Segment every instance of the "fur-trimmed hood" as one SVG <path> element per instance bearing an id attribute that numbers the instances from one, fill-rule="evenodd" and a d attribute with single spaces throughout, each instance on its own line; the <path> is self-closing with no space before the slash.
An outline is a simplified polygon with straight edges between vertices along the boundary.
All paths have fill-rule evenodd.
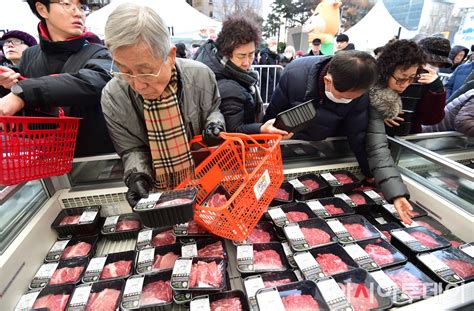
<path id="1" fill-rule="evenodd" d="M 384 119 L 392 119 L 398 115 L 402 110 L 402 102 L 400 97 L 398 93 L 387 87 L 375 86 L 369 90 L 370 105 L 372 106 L 380 113 L 381 113 Z"/>

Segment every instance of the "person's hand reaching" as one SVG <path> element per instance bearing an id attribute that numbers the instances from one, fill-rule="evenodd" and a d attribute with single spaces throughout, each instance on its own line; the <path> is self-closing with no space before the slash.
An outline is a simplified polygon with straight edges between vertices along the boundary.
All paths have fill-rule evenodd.
<path id="1" fill-rule="evenodd" d="M 271 119 L 266 122 L 260 127 L 260 133 L 265 134 L 279 134 L 283 136 L 282 139 L 290 139 L 293 135 L 293 133 L 290 133 L 286 131 L 274 127 L 275 119 Z"/>
<path id="2" fill-rule="evenodd" d="M 147 198 L 149 193 L 152 188 L 153 182 L 151 178 L 147 175 L 143 173 L 132 173 L 128 179 L 127 184 L 129 188 L 126 194 L 126 198 L 128 202 L 132 208 L 137 205 L 141 198 Z"/>
<path id="3" fill-rule="evenodd" d="M 394 200 L 394 206 L 398 213 L 401 219 L 405 224 L 410 225 L 412 222 L 413 213 L 413 209 L 411 205 L 405 197 L 399 197 L 395 199 Z"/>

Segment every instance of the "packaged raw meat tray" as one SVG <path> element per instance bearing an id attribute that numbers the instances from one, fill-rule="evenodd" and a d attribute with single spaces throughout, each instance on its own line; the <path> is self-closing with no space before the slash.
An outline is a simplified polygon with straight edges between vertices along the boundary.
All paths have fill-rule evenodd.
<path id="1" fill-rule="evenodd" d="M 221 258 L 208 258 L 195 257 L 191 258 L 179 258 L 175 263 L 173 270 L 171 281 L 171 286 L 173 290 L 180 291 L 220 291 L 226 287 L 226 266 L 225 261 Z"/>
<path id="2" fill-rule="evenodd" d="M 412 214 L 413 212 L 413 219 L 417 220 L 416 219 L 417 217 L 426 216 L 427 212 L 417 204 L 413 201 L 409 201 L 413 209 Z M 397 220 L 401 222 L 401 220 L 398 214 L 393 205 L 394 204 L 387 204 L 389 203 L 382 205 L 383 206 L 382 211 L 394 216 Z"/>
<path id="3" fill-rule="evenodd" d="M 422 216 L 415 219 L 414 220 L 414 224 L 411 225 L 412 227 L 418 225 L 426 228 L 431 231 L 437 235 L 444 236 L 442 235 L 450 233 L 450 230 L 441 224 L 441 223 L 430 216 Z"/>
<path id="4" fill-rule="evenodd" d="M 106 311 L 115 311 L 120 304 L 125 281 L 124 279 L 118 279 L 116 280 L 104 281 L 88 284 L 81 285 L 76 288 L 69 303 L 69 310 L 76 310 L 93 311 L 97 310 Z"/>
<path id="5" fill-rule="evenodd" d="M 160 193 L 151 193 L 148 198 L 140 200 L 138 204 L 133 209 L 133 211 L 138 213 L 144 225 L 150 228 L 155 228 L 169 226 L 179 223 L 184 223 L 193 219 L 194 213 L 193 209 L 197 192 L 197 188 L 190 188 L 186 189 L 174 190 Z"/>
<path id="6" fill-rule="evenodd" d="M 51 227 L 58 232 L 59 236 L 64 237 L 71 235 L 81 235 L 94 234 L 99 231 L 99 224 L 100 210 L 101 206 L 97 205 L 98 206 L 94 206 L 75 208 L 62 209 L 53 222 Z"/>
<path id="7" fill-rule="evenodd" d="M 333 194 L 345 193 L 351 191 L 359 185 L 360 181 L 355 175 L 350 172 L 346 170 L 338 170 L 330 172 L 326 173 L 323 173 L 320 175 L 329 185 L 330 192 Z"/>
<path id="8" fill-rule="evenodd" d="M 171 244 L 173 245 L 168 245 L 151 248 L 144 248 L 138 252 L 137 257 L 135 264 L 135 271 L 139 274 L 173 269 L 175 263 L 178 258 L 181 257 L 181 244 Z"/>
<path id="9" fill-rule="evenodd" d="M 404 255 L 392 245 L 385 240 L 380 238 L 375 239 L 357 242 L 365 251 L 375 262 L 379 267 L 384 268 L 396 265 L 404 264 L 407 260 L 407 257 Z"/>
<path id="10" fill-rule="evenodd" d="M 212 236 L 212 234 L 208 232 L 194 221 L 195 220 L 190 220 L 189 222 L 180 224 L 177 224 L 173 226 L 173 233 L 175 236 L 182 237 L 208 237 Z"/>
<path id="11" fill-rule="evenodd" d="M 288 267 L 287 259 L 281 244 L 277 242 L 268 242 L 270 243 L 249 244 L 245 244 L 237 246 L 237 270 L 244 274 L 277 271 L 285 271 Z"/>
<path id="12" fill-rule="evenodd" d="M 225 247 L 225 243 L 223 239 L 217 238 L 212 238 L 208 239 L 201 239 L 195 242 L 195 246 L 196 250 L 195 256 L 200 257 L 215 257 L 227 259 L 227 253 Z M 182 248 L 183 249 L 186 245 L 183 245 Z M 186 256 L 183 253 L 182 256 Z M 193 244 L 186 244 L 191 245 Z"/>
<path id="13" fill-rule="evenodd" d="M 457 284 L 470 281 L 474 279 L 474 259 L 460 250 L 453 247 L 428 253 L 425 253 L 417 255 L 418 262 L 421 263 L 421 267 L 424 272 L 436 281 L 442 282 L 444 285 L 453 284 Z"/>
<path id="14" fill-rule="evenodd" d="M 166 227 L 154 229 L 144 229 L 139 232 L 137 238 L 136 249 L 139 250 L 144 249 L 142 248 L 161 246 L 175 244 L 177 241 L 176 237 L 173 233 L 173 227 Z"/>
<path id="15" fill-rule="evenodd" d="M 243 292 L 239 290 L 234 290 L 232 291 L 228 291 L 206 295 L 201 296 L 197 296 L 192 299 L 190 305 L 190 311 L 199 311 L 208 306 L 210 311 L 222 311 L 226 310 L 233 311 L 240 311 L 238 310 L 246 311 L 250 310 L 247 300 Z"/>
<path id="16" fill-rule="evenodd" d="M 347 193 L 347 195 L 352 201 L 356 205 L 354 208 L 355 212 L 361 214 L 367 214 L 371 211 L 377 208 L 377 205 L 375 201 L 370 198 L 367 194 L 362 191 L 354 191 Z"/>
<path id="17" fill-rule="evenodd" d="M 47 285 L 55 285 L 78 284 L 81 280 L 81 278 L 86 267 L 88 262 L 88 258 L 79 258 L 77 259 L 57 262 L 47 263 L 43 264 L 38 270 L 30 283 L 29 288 L 34 289 L 45 287 Z"/>
<path id="18" fill-rule="evenodd" d="M 355 311 L 376 310 L 383 310 L 389 308 L 392 304 L 391 299 L 381 295 L 382 292 L 377 283 L 367 271 L 359 268 L 351 271 L 334 276 L 334 279 L 338 282 L 346 297 L 349 301 Z"/>
<path id="19" fill-rule="evenodd" d="M 170 310 L 173 300 L 173 292 L 170 285 L 171 274 L 171 270 L 167 271 L 137 276 L 133 276 L 127 279 L 123 292 L 123 297 L 121 303 L 121 310 Z"/>
<path id="20" fill-rule="evenodd" d="M 61 240 L 56 241 L 51 248 L 45 258 L 45 262 L 53 262 L 63 260 L 78 258 L 87 258 L 91 257 L 95 250 L 98 238 L 97 234 L 93 236 L 84 236 Z"/>
<path id="21" fill-rule="evenodd" d="M 420 300 L 434 295 L 437 284 L 430 278 L 420 270 L 408 261 L 405 265 L 388 268 L 383 270 L 388 277 L 393 281 L 397 284 L 397 285 L 403 292 L 411 297 L 413 302 L 419 301 Z"/>
<path id="22" fill-rule="evenodd" d="M 337 244 L 334 244 L 315 248 L 309 251 L 314 258 L 325 275 L 330 276 L 336 275 L 345 272 L 358 268 L 357 263 L 344 250 L 341 245 Z"/>
<path id="23" fill-rule="evenodd" d="M 393 222 L 389 222 L 387 223 L 377 225 L 376 223 L 375 227 L 381 232 L 381 237 L 386 239 L 389 242 L 391 242 L 391 230 L 403 228 L 397 223 Z"/>
<path id="24" fill-rule="evenodd" d="M 319 246 L 331 244 L 337 242 L 337 238 L 334 233 L 324 220 L 319 218 L 315 218 L 303 221 L 286 225 L 283 229 L 285 235 L 291 247 L 295 251 L 299 251 L 308 250 Z"/>
<path id="25" fill-rule="evenodd" d="M 35 290 L 29 291 L 22 296 L 19 301 L 15 309 L 16 310 L 26 310 L 35 309 L 46 310 L 47 307 L 51 311 L 65 311 L 67 306 L 75 287 L 72 283 L 68 285 L 52 286 L 48 286 L 40 290 Z"/>
<path id="26" fill-rule="evenodd" d="M 305 202 L 312 210 L 317 216 L 321 218 L 325 218 L 340 217 L 354 214 L 355 213 L 354 209 L 347 204 L 343 199 L 335 197 L 330 197 L 314 200 L 310 200 Z"/>
<path id="27" fill-rule="evenodd" d="M 99 280 L 108 280 L 120 278 L 126 278 L 133 274 L 133 268 L 136 255 L 135 251 L 124 251 L 126 252 L 111 253 L 107 255 L 91 258 L 82 278 L 83 283 L 88 283 L 95 282 Z"/>
<path id="28" fill-rule="evenodd" d="M 368 222 L 366 218 L 360 215 L 352 215 L 344 217 L 326 220 L 327 223 L 332 230 L 336 235 L 340 243 L 350 243 L 356 241 L 360 241 L 380 237 L 380 233 L 373 225 Z"/>
<path id="29" fill-rule="evenodd" d="M 274 228 L 272 223 L 268 221 L 259 221 L 256 226 L 251 232 L 245 241 L 239 242 L 233 241 L 233 245 L 247 244 L 266 243 L 271 242 L 278 241 L 277 235 Z"/>
<path id="30" fill-rule="evenodd" d="M 414 259 L 417 254 L 419 253 L 437 250 L 449 247 L 450 245 L 449 241 L 423 227 L 419 226 L 415 227 L 396 229 L 391 231 L 392 238 L 391 242 L 395 247 L 406 255 L 409 260 Z"/>
<path id="31" fill-rule="evenodd" d="M 323 310 L 327 310 L 328 308 L 314 282 L 305 280 L 288 284 L 282 285 L 276 287 L 257 290 L 256 299 L 260 310 L 270 310 L 275 309 L 279 310 L 283 308 L 287 311 L 300 311 Z"/>
<path id="32" fill-rule="evenodd" d="M 310 174 L 302 175 L 295 179 L 287 180 L 294 188 L 294 199 L 300 201 L 304 201 L 316 198 L 326 197 L 330 194 L 328 190 L 329 189 L 327 183 L 319 176 L 315 174 L 311 173 Z"/>
<path id="33" fill-rule="evenodd" d="M 108 216 L 105 220 L 104 224 L 101 230 L 101 234 L 108 239 L 113 240 L 136 239 L 138 234 L 142 227 L 140 216 L 136 213 L 130 213 L 128 214 L 124 214 L 112 216 Z"/>
<path id="34" fill-rule="evenodd" d="M 210 192 L 208 196 L 204 201 L 202 205 L 207 206 L 213 208 L 218 208 L 224 206 L 230 198 L 231 196 L 223 186 L 219 184 L 219 185 L 216 186 L 214 190 Z"/>
<path id="35" fill-rule="evenodd" d="M 269 207 L 267 211 L 267 217 L 270 218 L 277 227 L 282 227 L 286 224 L 294 222 L 297 222 L 317 217 L 312 211 L 305 203 L 299 202 L 295 202 L 273 207 Z"/>
<path id="36" fill-rule="evenodd" d="M 289 182 L 285 181 L 284 181 L 280 187 L 280 188 L 272 201 L 271 200 L 270 206 L 274 206 L 283 204 L 293 202 L 294 198 L 294 188 Z"/>

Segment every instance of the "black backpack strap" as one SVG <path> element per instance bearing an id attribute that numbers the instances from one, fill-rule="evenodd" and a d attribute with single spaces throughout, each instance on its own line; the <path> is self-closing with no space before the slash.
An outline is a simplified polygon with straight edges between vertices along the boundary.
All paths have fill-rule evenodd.
<path id="1" fill-rule="evenodd" d="M 86 43 L 82 49 L 78 52 L 70 56 L 62 68 L 61 73 L 66 73 L 75 72 L 82 68 L 84 64 L 88 61 L 98 52 L 106 49 L 106 47 L 102 45 L 91 43 Z"/>

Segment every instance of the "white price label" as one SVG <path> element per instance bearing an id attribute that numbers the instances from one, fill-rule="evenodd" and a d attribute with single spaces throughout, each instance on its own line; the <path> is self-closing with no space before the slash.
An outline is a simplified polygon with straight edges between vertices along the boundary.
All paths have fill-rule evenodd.
<path id="1" fill-rule="evenodd" d="M 403 226 L 407 228 L 415 227 L 420 226 L 417 222 L 413 220 L 411 224 L 407 224 L 403 222 L 402 223 Z"/>
<path id="2" fill-rule="evenodd" d="M 289 240 L 298 240 L 305 239 L 304 235 L 299 225 L 295 224 L 296 225 L 289 225 L 284 227 L 284 231 L 286 235 Z"/>
<path id="3" fill-rule="evenodd" d="M 379 271 L 369 272 L 381 288 L 385 290 L 388 289 L 394 288 L 398 288 L 397 284 L 385 274 L 382 270 L 377 270 Z"/>
<path id="4" fill-rule="evenodd" d="M 256 293 L 259 289 L 265 288 L 265 286 L 262 278 L 260 275 L 256 275 L 258 276 L 247 278 L 249 279 L 244 280 L 244 286 L 248 297 L 255 297 Z"/>
<path id="5" fill-rule="evenodd" d="M 115 227 L 118 221 L 120 216 L 118 215 L 114 215 L 116 216 L 111 216 L 107 217 L 104 223 L 104 227 L 111 226 Z"/>
<path id="6" fill-rule="evenodd" d="M 373 190 L 368 190 L 363 192 L 372 199 L 375 200 L 379 200 L 383 198 L 378 194 L 378 193 Z"/>
<path id="7" fill-rule="evenodd" d="M 382 217 L 378 217 L 374 219 L 380 224 L 387 224 L 388 222 Z"/>
<path id="8" fill-rule="evenodd" d="M 79 223 L 88 223 L 93 222 L 96 217 L 97 213 L 98 214 L 97 210 L 89 210 L 91 211 L 87 211 L 83 212 L 80 218 Z"/>
<path id="9" fill-rule="evenodd" d="M 125 296 L 137 293 L 141 293 L 142 291 L 144 279 L 144 276 L 139 276 L 141 277 L 133 277 L 128 279 L 126 283 L 123 295 L 125 298 Z"/>
<path id="10" fill-rule="evenodd" d="M 366 257 L 370 257 L 369 256 L 365 250 L 361 248 L 358 244 L 352 244 L 348 245 L 345 245 L 343 246 L 345 250 L 353 259 L 357 259 Z"/>
<path id="11" fill-rule="evenodd" d="M 187 274 L 189 275 L 191 271 L 192 265 L 192 259 L 188 259 L 184 258 L 182 259 L 178 259 L 175 263 L 172 274 L 175 275 Z"/>
<path id="12" fill-rule="evenodd" d="M 190 303 L 190 311 L 210 311 L 210 304 L 209 297 L 202 297 L 204 298 L 193 299 Z"/>
<path id="13" fill-rule="evenodd" d="M 138 259 L 138 263 L 149 262 L 153 262 L 155 253 L 155 249 L 153 248 L 148 248 L 141 250 L 139 253 Z"/>
<path id="14" fill-rule="evenodd" d="M 140 199 L 140 200 L 137 205 L 142 204 L 147 205 L 145 204 L 153 203 L 157 202 L 160 198 L 162 195 L 161 191 L 156 193 L 150 193 L 148 197 L 149 198 L 144 198 Z"/>
<path id="15" fill-rule="evenodd" d="M 339 220 L 335 219 L 330 219 L 332 220 L 328 220 L 327 223 L 332 230 L 336 233 L 341 232 L 347 232 L 346 228 L 343 225 Z"/>
<path id="16" fill-rule="evenodd" d="M 151 241 L 152 237 L 152 231 L 151 229 L 147 229 L 139 232 L 137 239 L 137 243 L 148 242 L 146 241 Z"/>
<path id="17" fill-rule="evenodd" d="M 281 208 L 272 208 L 274 209 L 269 209 L 268 212 L 270 216 L 273 220 L 282 218 L 286 218 L 286 215 Z"/>
<path id="18" fill-rule="evenodd" d="M 395 208 L 393 204 L 385 204 L 382 206 L 392 214 L 396 214 L 398 213 Z"/>
<path id="19" fill-rule="evenodd" d="M 241 245 L 237 246 L 237 260 L 240 260 L 249 258 L 253 258 L 253 245 L 251 244 L 247 244 L 249 245 Z"/>
<path id="20" fill-rule="evenodd" d="M 317 282 L 317 286 L 319 289 L 325 301 L 328 302 L 336 301 L 341 299 L 345 300 L 345 296 L 343 291 L 342 290 L 333 278 L 330 278 L 325 280 Z"/>
<path id="21" fill-rule="evenodd" d="M 102 271 L 103 268 L 107 259 L 107 256 L 103 256 L 101 257 L 96 257 L 91 259 L 87 268 L 86 271 Z"/>
<path id="22" fill-rule="evenodd" d="M 59 262 L 57 262 L 53 263 L 43 264 L 37 272 L 34 278 L 40 279 L 47 278 L 47 279 L 51 278 L 57 268 L 57 267 L 59 264 Z"/>
<path id="23" fill-rule="evenodd" d="M 443 262 L 434 255 L 430 253 L 424 253 L 426 254 L 422 254 L 417 258 L 432 270 L 434 271 L 449 270 L 450 268 Z"/>
<path id="24" fill-rule="evenodd" d="M 181 253 L 182 257 L 194 257 L 198 255 L 196 242 L 191 244 L 181 246 Z"/>
<path id="25" fill-rule="evenodd" d="M 469 246 L 461 248 L 460 249 L 465 253 L 472 257 L 474 257 L 474 245 L 469 245 Z"/>
<path id="26" fill-rule="evenodd" d="M 345 201 L 351 201 L 352 203 L 352 199 L 350 197 L 343 193 L 339 193 L 341 194 L 336 194 L 333 196 L 343 199 Z"/>
<path id="27" fill-rule="evenodd" d="M 40 293 L 40 291 L 33 291 L 35 292 L 28 293 L 22 296 L 20 300 L 17 305 L 16 304 L 15 310 L 19 310 L 28 309 L 32 308 L 36 299 Z"/>
<path id="28" fill-rule="evenodd" d="M 289 180 L 289 183 L 295 188 L 306 188 L 306 187 L 300 180 L 296 179 L 291 179 L 293 180 Z"/>
<path id="29" fill-rule="evenodd" d="M 304 270 L 308 269 L 312 267 L 319 267 L 318 263 L 317 262 L 313 256 L 308 252 L 304 252 L 300 253 L 296 253 L 294 256 L 294 259 L 296 262 L 300 270 Z"/>
<path id="30" fill-rule="evenodd" d="M 69 242 L 71 241 L 69 240 L 63 240 L 55 242 L 55 243 L 52 247 L 50 251 L 51 252 L 59 252 L 64 250 Z"/>
<path id="31" fill-rule="evenodd" d="M 282 244 L 284 252 L 286 256 L 293 255 L 293 253 L 288 243 L 289 242 L 284 242 L 280 243 Z"/>
<path id="32" fill-rule="evenodd" d="M 317 201 L 307 201 L 306 204 L 312 209 L 310 210 L 317 211 L 326 211 L 325 207 L 319 201 L 315 200 Z"/>
<path id="33" fill-rule="evenodd" d="M 90 293 L 92 285 L 88 285 L 86 286 L 80 286 L 76 288 L 72 297 L 70 303 L 71 306 L 78 305 L 84 305 L 87 303 Z"/>
<path id="34" fill-rule="evenodd" d="M 325 173 L 321 174 L 321 177 L 325 179 L 327 181 L 338 181 L 336 177 L 335 179 L 335 176 L 330 173 Z"/>
<path id="35" fill-rule="evenodd" d="M 268 187 L 271 183 L 270 175 L 269 174 L 268 170 L 266 170 L 262 175 L 254 186 L 254 193 L 256 197 L 257 201 L 258 201 L 265 192 Z"/>
<path id="36" fill-rule="evenodd" d="M 284 311 L 285 311 L 285 309 L 281 298 L 277 290 L 271 289 L 272 290 L 263 291 L 256 295 L 258 304 L 260 310 Z"/>
<path id="37" fill-rule="evenodd" d="M 416 238 L 411 235 L 408 233 L 402 230 L 391 231 L 391 235 L 396 237 L 397 238 L 401 241 L 406 243 L 413 242 L 417 242 Z"/>

